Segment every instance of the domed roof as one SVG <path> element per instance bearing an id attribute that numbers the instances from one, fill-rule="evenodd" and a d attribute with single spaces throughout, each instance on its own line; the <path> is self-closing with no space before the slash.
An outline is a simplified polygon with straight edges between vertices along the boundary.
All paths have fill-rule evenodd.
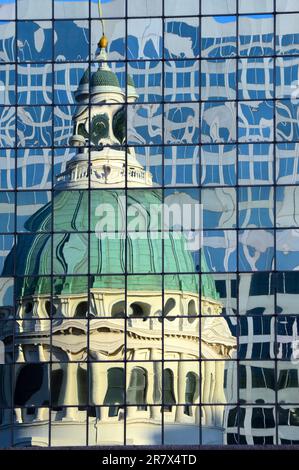
<path id="1" fill-rule="evenodd" d="M 91 82 L 91 86 L 96 87 L 115 87 L 120 88 L 119 80 L 118 79 L 115 73 L 114 74 L 111 70 L 105 69 L 100 69 L 92 75 Z"/>
<path id="2" fill-rule="evenodd" d="M 102 189 L 90 191 L 90 222 L 88 211 L 88 192 L 83 190 L 56 191 L 53 201 L 53 226 L 54 230 L 53 241 L 49 232 L 51 228 L 52 207 L 50 203 L 35 213 L 26 223 L 26 229 L 32 233 L 20 234 L 16 245 L 7 258 L 2 275 L 7 275 L 12 270 L 15 257 L 18 261 L 16 268 L 16 276 L 32 276 L 18 281 L 16 297 L 35 294 L 51 294 L 51 284 L 49 276 L 53 262 L 53 272 L 59 289 L 70 294 L 76 294 L 88 290 L 86 285 L 88 270 L 92 276 L 92 286 L 99 288 L 123 288 L 123 275 L 126 271 L 133 276 L 128 276 L 128 290 L 161 290 L 162 254 L 162 244 L 161 231 L 150 232 L 147 227 L 142 226 L 143 215 L 150 212 L 150 205 L 161 205 L 161 192 L 157 190 L 130 190 L 127 197 L 128 211 L 134 207 L 133 213 L 140 221 L 140 231 L 131 231 L 125 237 L 123 220 L 125 195 L 124 191 Z M 191 255 L 186 246 L 186 240 L 183 234 L 170 234 L 164 240 L 164 270 L 166 274 L 164 281 L 164 288 L 194 293 L 198 292 L 198 276 L 194 271 L 194 263 Z M 213 279 L 208 274 L 201 276 L 205 296 L 216 299 L 217 295 Z M 103 216 L 109 222 L 99 231 Z M 113 216 L 117 230 L 111 232 Z M 130 230 L 130 218 L 127 219 L 128 230 Z M 88 253 L 88 240 L 90 236 L 90 250 Z M 53 261 L 51 256 L 53 243 Z"/>
<path id="3" fill-rule="evenodd" d="M 77 101 L 81 103 L 83 99 L 86 99 L 89 93 L 89 75 L 90 77 L 89 69 L 86 69 L 80 80 L 78 88 L 75 92 L 75 96 Z"/>
<path id="4" fill-rule="evenodd" d="M 79 85 L 83 85 L 84 84 L 89 83 L 89 69 L 86 69 L 80 80 Z"/>

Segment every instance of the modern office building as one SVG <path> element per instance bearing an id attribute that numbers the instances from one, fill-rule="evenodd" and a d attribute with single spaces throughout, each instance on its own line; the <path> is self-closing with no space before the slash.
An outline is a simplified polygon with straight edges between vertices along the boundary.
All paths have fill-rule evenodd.
<path id="1" fill-rule="evenodd" d="M 161 211 L 162 201 L 161 192 L 153 187 L 151 173 L 145 171 L 136 158 L 133 147 L 125 149 L 126 112 L 124 106 L 126 93 L 121 89 L 116 74 L 108 67 L 106 54 L 107 40 L 104 35 L 100 41 L 99 68 L 90 76 L 84 72 L 76 95 L 78 106 L 74 118 L 74 133 L 70 142 L 80 150 L 67 164 L 65 171 L 57 177 L 54 199 L 29 218 L 24 226 L 35 235 L 22 234 L 6 259 L 2 275 L 9 275 L 17 258 L 20 279 L 16 284 L 16 319 L 11 323 L 12 311 L 8 307 L 2 318 L 2 337 L 5 341 L 7 357 L 14 358 L 14 446 L 47 446 L 49 441 L 49 404 L 51 404 L 51 442 L 52 446 L 69 445 L 86 445 L 87 417 L 89 444 L 99 445 L 124 444 L 124 425 L 126 425 L 126 444 L 161 444 L 161 409 L 164 417 L 164 442 L 198 444 L 201 423 L 202 441 L 207 444 L 223 444 L 224 376 L 225 359 L 230 358 L 237 344 L 221 314 L 222 307 L 212 277 L 208 274 L 201 275 L 201 300 L 199 295 L 199 282 L 184 234 L 171 231 L 163 232 L 161 223 L 152 228 L 152 210 Z M 11 410 L 7 409 L 2 418 L 0 440 L 9 446 Z M 8 404 L 11 396 L 10 380 L 11 366 L 4 366 L 2 371 L 3 399 Z M 127 99 L 134 102 L 138 97 L 132 79 L 128 74 Z M 165 276 L 163 293 L 164 309 L 161 303 L 161 264 L 167 265 L 170 274 Z M 129 231 L 128 227 L 137 210 L 138 231 Z M 131 191 L 126 198 L 123 189 L 127 180 L 127 187 L 146 188 Z M 126 266 L 129 272 L 124 290 L 123 277 L 119 275 Z M 52 282 L 46 274 L 52 269 L 57 274 Z M 51 237 L 51 217 L 53 212 L 55 237 Z M 201 310 L 208 317 L 200 320 L 198 313 L 200 300 Z M 205 404 L 200 410 L 198 404 L 199 394 Z M 200 358 L 208 360 L 204 367 L 200 367 Z M 160 247 L 163 239 L 163 262 Z M 94 274 L 83 276 L 86 271 Z M 147 272 L 145 280 L 141 272 Z M 89 142 L 95 147 L 88 149 Z"/>
<path id="2" fill-rule="evenodd" d="M 0 398 L 0 446 L 31 446 L 127 444 L 290 444 L 299 442 L 298 323 L 298 128 L 299 6 L 298 0 L 103 0 L 100 15 L 97 0 L 0 0 L 0 273 L 0 331 L 5 351 L 1 367 Z"/>

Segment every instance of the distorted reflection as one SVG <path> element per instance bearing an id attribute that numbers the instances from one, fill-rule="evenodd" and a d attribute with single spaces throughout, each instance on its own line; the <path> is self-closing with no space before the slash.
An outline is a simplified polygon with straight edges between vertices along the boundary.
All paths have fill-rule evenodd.
<path id="1" fill-rule="evenodd" d="M 0 276 L 0 447 L 51 446 L 186 444 L 295 444 L 299 443 L 298 364 L 299 335 L 298 286 L 298 179 L 298 85 L 299 53 L 298 6 L 294 0 L 241 0 L 163 1 L 148 2 L 115 0 L 104 2 L 101 22 L 96 1 L 44 0 L 18 0 L 1 3 L 0 46 Z"/>

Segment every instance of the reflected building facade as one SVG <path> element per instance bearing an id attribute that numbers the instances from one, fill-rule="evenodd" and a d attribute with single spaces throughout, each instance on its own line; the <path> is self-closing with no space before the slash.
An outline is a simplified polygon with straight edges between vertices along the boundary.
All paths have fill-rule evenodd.
<path id="1" fill-rule="evenodd" d="M 2 397 L 8 404 L 13 388 L 14 446 L 47 446 L 49 438 L 49 408 L 51 412 L 51 445 L 56 446 L 77 444 L 86 446 L 86 424 L 88 419 L 89 445 L 123 445 L 125 427 L 127 444 L 161 444 L 162 414 L 164 419 L 164 442 L 198 444 L 200 431 L 205 444 L 223 444 L 223 412 L 226 401 L 223 388 L 225 360 L 231 357 L 237 343 L 224 318 L 220 316 L 222 308 L 211 274 L 201 275 L 201 289 L 184 233 L 165 225 L 161 191 L 153 186 L 151 174 L 136 159 L 134 148 L 125 147 L 126 112 L 125 101 L 134 102 L 138 97 L 131 77 L 127 75 L 127 93 L 121 89 L 117 76 L 109 67 L 106 54 L 107 40 L 104 34 L 99 43 L 98 70 L 90 75 L 87 68 L 80 82 L 76 95 L 78 106 L 75 111 L 73 133 L 70 143 L 80 149 L 57 177 L 53 201 L 42 207 L 26 221 L 25 228 L 35 234 L 19 236 L 15 247 L 6 258 L 2 275 L 10 274 L 17 258 L 19 280 L 15 284 L 16 318 L 14 322 L 11 309 L 3 307 L 2 337 L 6 345 L 6 356 L 15 359 L 14 382 L 10 378 L 12 367 L 6 364 L 2 371 Z M 11 409 L 3 413 L 0 433 L 2 442 L 9 444 Z M 163 216 L 156 225 L 151 218 L 153 211 L 159 213 Z M 175 195 L 170 200 L 166 197 L 163 202 L 168 208 L 177 200 Z M 161 279 L 162 265 L 167 266 L 168 274 Z M 208 317 L 200 320 L 199 310 Z M 205 404 L 199 408 L 199 395 Z M 49 272 L 56 273 L 53 278 L 46 276 Z M 135 190 L 119 190 L 126 186 Z"/>
<path id="2" fill-rule="evenodd" d="M 0 279 L 1 335 L 7 353 L 1 369 L 1 440 L 3 446 L 42 445 L 80 445 L 132 443 L 143 444 L 290 444 L 299 442 L 298 425 L 299 396 L 297 348 L 298 340 L 298 126 L 299 8 L 293 0 L 236 1 L 111 0 L 103 4 L 104 26 L 109 42 L 96 52 L 101 27 L 96 1 L 45 1 L 41 12 L 33 1 L 0 2 L 4 21 L 0 25 L 0 124 L 1 275 Z M 202 249 L 191 244 L 197 230 L 167 230 L 161 221 L 149 229 L 149 208 L 192 206 L 202 203 Z"/>

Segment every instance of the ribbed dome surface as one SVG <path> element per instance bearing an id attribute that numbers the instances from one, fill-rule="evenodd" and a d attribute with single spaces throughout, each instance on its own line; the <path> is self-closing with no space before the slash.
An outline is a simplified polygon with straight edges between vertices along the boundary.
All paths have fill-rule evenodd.
<path id="1" fill-rule="evenodd" d="M 4 276 L 12 270 L 15 257 L 18 259 L 16 275 L 21 276 L 35 276 L 34 278 L 20 279 L 16 287 L 17 297 L 36 293 L 51 294 L 51 285 L 50 278 L 52 262 L 52 242 L 53 244 L 53 273 L 56 277 L 53 288 L 55 293 L 64 292 L 75 294 L 87 291 L 87 281 L 88 267 L 92 276 L 92 287 L 105 288 L 124 288 L 124 272 L 137 275 L 128 277 L 128 290 L 161 290 L 162 254 L 162 239 L 158 232 L 149 231 L 147 225 L 143 225 L 144 214 L 149 212 L 152 205 L 161 206 L 161 194 L 159 190 L 132 190 L 127 193 L 128 215 L 134 204 L 133 217 L 128 216 L 128 229 L 132 220 L 137 216 L 139 223 L 139 231 L 130 232 L 125 237 L 124 226 L 124 211 L 125 192 L 105 189 L 90 191 L 90 217 L 88 213 L 88 192 L 83 190 L 56 192 L 53 201 L 53 226 L 54 230 L 53 241 L 51 235 L 46 232 L 51 230 L 52 207 L 50 203 L 33 215 L 26 223 L 27 230 L 35 233 L 26 233 L 19 235 L 17 245 L 7 257 L 3 272 Z M 164 240 L 164 270 L 166 274 L 163 288 L 189 292 L 198 292 L 198 275 L 194 272 L 194 263 L 191 255 L 187 248 L 184 234 L 170 234 Z M 216 299 L 217 295 L 213 279 L 208 275 L 201 275 L 202 291 L 205 296 Z M 100 227 L 104 219 L 109 222 Z M 90 250 L 88 250 L 88 240 L 90 236 Z"/>
<path id="2" fill-rule="evenodd" d="M 110 70 L 106 70 L 100 69 L 92 75 L 91 82 L 91 86 L 98 86 L 105 87 L 103 86 L 112 87 L 116 87 L 120 88 L 119 80 L 118 79 L 115 73 L 114 73 Z"/>
<path id="3" fill-rule="evenodd" d="M 79 85 L 83 85 L 88 83 L 89 81 L 89 69 L 86 69 L 82 77 L 81 78 Z"/>

